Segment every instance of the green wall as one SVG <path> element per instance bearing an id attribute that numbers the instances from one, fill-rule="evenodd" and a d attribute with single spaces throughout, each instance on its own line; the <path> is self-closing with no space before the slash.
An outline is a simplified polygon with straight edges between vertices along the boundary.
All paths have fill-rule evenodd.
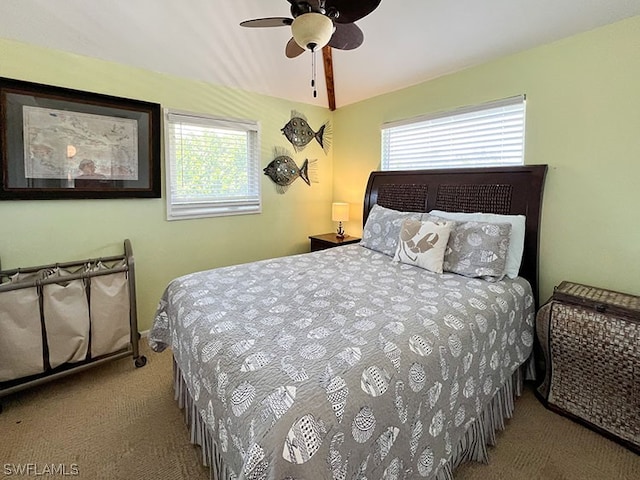
<path id="1" fill-rule="evenodd" d="M 334 198 L 352 203 L 352 213 L 360 215 L 346 225 L 347 232 L 355 234 L 361 233 L 361 212 L 362 198 L 369 172 L 380 168 L 380 126 L 386 122 L 522 94 L 527 94 L 526 141 L 525 164 L 549 164 L 544 196 L 541 238 L 541 284 L 540 299 L 544 301 L 561 280 L 570 280 L 640 294 L 640 16 L 395 92 L 347 106 L 336 111 L 334 117 L 335 130 L 339 133 L 334 144 Z"/>
<path id="2" fill-rule="evenodd" d="M 142 331 L 150 327 L 157 302 L 168 281 L 176 276 L 197 270 L 308 251 L 308 235 L 333 230 L 329 208 L 332 200 L 350 202 L 352 220 L 346 224 L 347 234 L 360 235 L 363 193 L 369 173 L 380 168 L 380 126 L 385 122 L 526 93 L 527 97 L 526 164 L 549 164 L 544 200 L 541 246 L 541 300 L 546 299 L 561 280 L 566 279 L 640 294 L 640 16 L 625 21 L 333 111 L 183 79 L 0 39 L 0 76 L 155 102 L 165 107 L 231 117 L 257 119 L 262 127 L 262 166 L 271 161 L 273 146 L 289 147 L 280 131 L 294 109 L 304 112 L 315 129 L 329 119 L 333 124 L 333 147 L 328 156 L 315 144 L 293 157 L 300 164 L 304 158 L 318 158 L 318 183 L 309 187 L 298 179 L 285 195 L 278 195 L 267 176 L 262 180 L 263 214 L 166 222 L 165 199 L 37 201 L 0 201 L 0 257 L 3 269 L 74 260 L 118 253 L 124 238 L 131 238 L 136 258 L 139 324 Z"/>
<path id="3" fill-rule="evenodd" d="M 164 190 L 162 199 L 21 201 L 0 201 L 0 257 L 2 268 L 7 269 L 99 257 L 121 253 L 124 238 L 131 239 L 136 265 L 139 328 L 144 331 L 150 327 L 157 303 L 167 283 L 176 276 L 198 270 L 309 251 L 308 235 L 331 231 L 330 206 L 332 195 L 332 151 L 327 156 L 315 142 L 302 152 L 292 155 L 299 165 L 305 158 L 316 159 L 318 183 L 308 186 L 298 178 L 284 195 L 278 194 L 268 176 L 262 176 L 263 210 L 261 214 L 166 222 Z M 315 130 L 332 116 L 326 109 L 168 76 L 111 63 L 0 39 L 0 76 L 159 103 L 164 107 L 215 115 L 258 120 L 261 128 L 262 166 L 266 166 L 273 158 L 272 150 L 275 145 L 292 150 L 280 130 L 289 120 L 293 109 L 304 113 Z"/>

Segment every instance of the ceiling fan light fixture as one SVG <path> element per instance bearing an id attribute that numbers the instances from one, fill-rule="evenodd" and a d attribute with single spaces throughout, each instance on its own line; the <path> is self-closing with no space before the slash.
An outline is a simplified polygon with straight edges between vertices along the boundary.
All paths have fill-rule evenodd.
<path id="1" fill-rule="evenodd" d="M 328 17 L 319 13 L 312 12 L 300 15 L 295 18 L 291 26 L 292 34 L 294 39 L 299 46 L 313 51 L 324 46 L 329 42 L 334 31 L 334 26 L 332 20 Z"/>

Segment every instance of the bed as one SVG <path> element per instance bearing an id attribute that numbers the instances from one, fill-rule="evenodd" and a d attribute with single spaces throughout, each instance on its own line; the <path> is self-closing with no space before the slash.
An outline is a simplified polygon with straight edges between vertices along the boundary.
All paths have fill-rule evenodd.
<path id="1" fill-rule="evenodd" d="M 487 461 L 486 445 L 495 443 L 495 433 L 511 415 L 526 372 L 532 373 L 533 322 L 537 296 L 538 242 L 542 189 L 547 166 L 534 166 L 371 173 L 364 198 L 364 231 L 362 244 L 193 273 L 173 280 L 162 295 L 148 341 L 154 351 L 173 350 L 175 394 L 190 427 L 191 441 L 202 446 L 204 464 L 209 465 L 212 479 L 330 480 L 434 478 L 450 480 L 457 465 L 468 460 Z M 417 217 L 423 224 L 448 229 L 449 253 L 454 229 L 474 222 L 450 221 L 426 212 L 436 211 L 523 216 L 522 261 L 516 277 L 453 274 L 455 260 L 450 256 L 450 270 L 439 273 L 393 258 L 394 237 Z M 510 235 L 515 226 L 496 223 Z M 392 215 L 395 223 L 384 223 L 384 215 Z M 495 231 L 476 221 L 486 231 Z"/>

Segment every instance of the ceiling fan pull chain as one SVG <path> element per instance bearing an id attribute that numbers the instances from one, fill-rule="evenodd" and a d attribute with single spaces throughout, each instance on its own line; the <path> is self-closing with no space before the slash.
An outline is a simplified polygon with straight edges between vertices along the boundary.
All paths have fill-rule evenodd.
<path id="1" fill-rule="evenodd" d="M 315 98 L 317 97 L 316 80 L 316 49 L 312 50 L 312 76 L 311 85 L 313 89 L 313 97 Z"/>

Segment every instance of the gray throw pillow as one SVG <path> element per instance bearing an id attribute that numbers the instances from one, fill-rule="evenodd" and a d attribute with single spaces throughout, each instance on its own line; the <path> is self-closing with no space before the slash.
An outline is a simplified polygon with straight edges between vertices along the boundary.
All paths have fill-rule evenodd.
<path id="1" fill-rule="evenodd" d="M 406 219 L 419 220 L 422 214 L 415 212 L 402 212 L 380 206 L 376 204 L 371 210 L 364 226 L 362 240 L 360 245 L 393 257 L 396 251 L 402 222 Z"/>
<path id="2" fill-rule="evenodd" d="M 444 259 L 443 270 L 469 277 L 479 277 L 492 281 L 501 280 L 505 274 L 507 254 L 509 247 L 510 232 L 512 227 L 510 223 L 493 223 L 471 221 L 467 222 L 457 222 L 450 235 Z M 433 219 L 441 217 L 429 216 Z"/>

